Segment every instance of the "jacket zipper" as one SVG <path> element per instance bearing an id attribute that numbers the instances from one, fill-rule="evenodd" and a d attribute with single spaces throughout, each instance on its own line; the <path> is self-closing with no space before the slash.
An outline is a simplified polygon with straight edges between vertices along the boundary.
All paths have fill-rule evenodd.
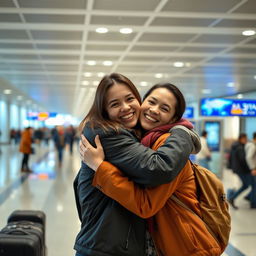
<path id="1" fill-rule="evenodd" d="M 131 224 L 129 227 L 127 236 L 125 246 L 126 251 L 127 250 L 129 245 L 129 238 L 131 230 Z"/>
<path id="2" fill-rule="evenodd" d="M 156 244 L 154 239 L 151 235 L 152 242 L 153 242 L 156 253 L 157 256 L 161 256 L 160 255 L 156 246 Z"/>

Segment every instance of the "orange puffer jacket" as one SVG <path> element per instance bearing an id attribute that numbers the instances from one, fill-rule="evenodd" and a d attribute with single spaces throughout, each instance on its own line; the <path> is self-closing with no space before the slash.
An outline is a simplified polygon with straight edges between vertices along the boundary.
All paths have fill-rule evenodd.
<path id="1" fill-rule="evenodd" d="M 134 183 L 112 164 L 104 161 L 99 167 L 96 173 L 93 181 L 93 185 L 99 188 L 103 193 L 119 202 L 122 205 L 132 212 L 143 218 L 148 218 L 153 216 L 154 228 L 152 235 L 158 251 L 159 256 L 217 256 L 221 255 L 221 248 L 208 231 L 203 222 L 195 215 L 174 202 L 170 197 L 173 193 L 196 213 L 200 215 L 199 203 L 196 196 L 196 186 L 193 171 L 189 160 L 183 169 L 177 177 L 170 183 L 161 185 L 157 187 L 143 189 Z M 163 144 L 169 134 L 163 134 L 156 142 L 152 148 L 155 150 Z"/>
<path id="2" fill-rule="evenodd" d="M 31 146 L 32 142 L 31 133 L 29 129 L 25 129 L 22 134 L 21 139 L 19 151 L 25 154 L 30 154 L 32 153 Z"/>

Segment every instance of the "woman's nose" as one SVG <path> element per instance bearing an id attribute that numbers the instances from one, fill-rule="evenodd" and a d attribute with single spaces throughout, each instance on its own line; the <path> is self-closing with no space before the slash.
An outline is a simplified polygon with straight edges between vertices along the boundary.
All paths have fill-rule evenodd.
<path id="1" fill-rule="evenodd" d="M 130 109 L 131 108 L 129 104 L 125 103 L 123 103 L 121 107 L 121 111 L 126 111 Z"/>
<path id="2" fill-rule="evenodd" d="M 149 113 L 155 114 L 159 114 L 159 110 L 158 110 L 157 106 L 153 106 L 155 107 L 150 107 L 149 111 L 151 112 Z"/>

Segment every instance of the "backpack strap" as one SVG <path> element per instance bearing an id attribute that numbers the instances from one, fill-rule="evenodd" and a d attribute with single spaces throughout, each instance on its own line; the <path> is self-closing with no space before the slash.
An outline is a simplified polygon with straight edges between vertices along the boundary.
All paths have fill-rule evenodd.
<path id="1" fill-rule="evenodd" d="M 205 225 L 208 231 L 213 237 L 217 242 L 219 245 L 219 242 L 215 234 L 214 233 L 204 220 L 197 214 L 185 204 L 176 196 L 174 194 L 169 198 L 171 199 L 179 205 L 181 206 L 199 218 L 200 218 L 201 222 L 202 220 Z"/>

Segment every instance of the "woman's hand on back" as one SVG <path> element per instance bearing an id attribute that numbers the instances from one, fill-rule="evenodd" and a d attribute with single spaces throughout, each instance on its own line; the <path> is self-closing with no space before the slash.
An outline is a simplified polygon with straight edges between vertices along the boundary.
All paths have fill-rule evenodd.
<path id="1" fill-rule="evenodd" d="M 95 140 L 96 148 L 91 145 L 84 135 L 81 135 L 81 139 L 79 144 L 79 148 L 80 156 L 81 160 L 89 166 L 92 170 L 96 171 L 101 163 L 104 161 L 105 156 L 103 148 L 98 135 L 95 138 Z"/>

